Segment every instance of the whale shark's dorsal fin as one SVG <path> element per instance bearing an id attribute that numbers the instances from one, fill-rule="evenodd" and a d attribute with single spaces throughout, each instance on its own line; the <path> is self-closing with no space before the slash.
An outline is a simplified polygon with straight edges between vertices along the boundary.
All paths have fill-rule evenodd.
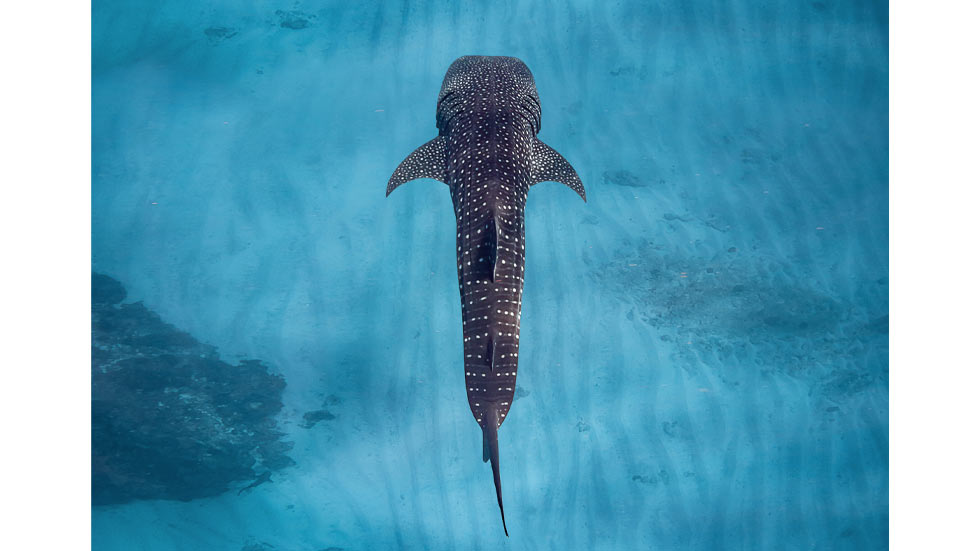
<path id="1" fill-rule="evenodd" d="M 491 281 L 496 283 L 497 254 L 499 226 L 496 219 L 496 215 L 490 217 L 488 231 L 488 241 L 489 257 L 491 269 Z"/>
<path id="2" fill-rule="evenodd" d="M 491 373 L 494 371 L 495 353 L 495 344 L 494 335 L 489 335 L 487 345 L 487 356 L 490 360 Z"/>
<path id="3" fill-rule="evenodd" d="M 447 162 L 446 145 L 447 139 L 442 136 L 438 136 L 418 148 L 402 161 L 392 175 L 387 185 L 386 196 L 399 186 L 409 181 L 420 178 L 430 178 L 446 183 L 448 179 L 446 172 Z"/>
<path id="4" fill-rule="evenodd" d="M 561 183 L 569 187 L 586 200 L 586 194 L 583 184 L 573 167 L 555 150 L 536 138 L 533 145 L 533 152 L 532 185 L 545 181 L 553 181 Z"/>

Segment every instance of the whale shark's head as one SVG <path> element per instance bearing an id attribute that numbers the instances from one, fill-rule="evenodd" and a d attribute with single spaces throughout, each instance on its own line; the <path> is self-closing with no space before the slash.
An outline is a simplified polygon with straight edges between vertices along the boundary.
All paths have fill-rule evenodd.
<path id="1" fill-rule="evenodd" d="M 438 99 L 437 116 L 437 126 L 442 129 L 444 124 L 454 116 L 472 110 L 475 103 L 484 104 L 489 102 L 501 109 L 509 109 L 523 116 L 533 126 L 535 135 L 540 128 L 541 109 L 534 79 L 529 69 L 520 59 L 504 56 L 462 56 L 452 63 L 446 73 Z"/>

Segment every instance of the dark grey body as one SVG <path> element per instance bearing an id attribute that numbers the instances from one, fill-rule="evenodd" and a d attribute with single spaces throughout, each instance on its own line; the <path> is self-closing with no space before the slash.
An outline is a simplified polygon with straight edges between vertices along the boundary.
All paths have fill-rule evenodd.
<path id="1" fill-rule="evenodd" d="M 484 461 L 490 460 L 502 518 L 503 510 L 500 486 L 497 430 L 510 410 L 516 386 L 524 269 L 524 208 L 529 188 L 539 181 L 558 181 L 571 187 L 585 199 L 585 191 L 575 171 L 560 155 L 535 137 L 540 128 L 541 110 L 532 75 L 522 61 L 508 57 L 465 56 L 455 61 L 447 72 L 438 100 L 437 121 L 439 136 L 422 146 L 400 164 L 388 184 L 387 194 L 406 181 L 424 177 L 437 179 L 449 185 L 456 216 L 457 230 L 457 264 L 462 310 L 465 382 L 471 411 L 484 433 Z"/>

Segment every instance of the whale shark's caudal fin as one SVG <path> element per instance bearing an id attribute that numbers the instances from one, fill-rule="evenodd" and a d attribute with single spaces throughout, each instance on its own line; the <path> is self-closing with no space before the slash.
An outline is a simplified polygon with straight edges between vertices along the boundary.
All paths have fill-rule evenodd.
<path id="1" fill-rule="evenodd" d="M 542 141 L 535 139 L 533 146 L 533 165 L 531 179 L 533 184 L 545 181 L 553 181 L 561 183 L 569 187 L 586 200 L 586 193 L 581 180 L 572 166 L 556 151 Z"/>
<path id="2" fill-rule="evenodd" d="M 505 535 L 509 537 L 507 530 L 502 501 L 501 487 L 499 469 L 499 459 L 497 429 L 498 429 L 496 420 L 497 416 L 496 410 L 492 410 L 487 413 L 486 425 L 483 427 L 484 437 L 484 458 L 488 456 L 491 464 L 497 499 L 500 510 Z"/>
<path id="3" fill-rule="evenodd" d="M 446 173 L 447 160 L 446 147 L 446 137 L 438 136 L 418 148 L 400 163 L 389 180 L 386 192 L 386 196 L 399 186 L 409 181 L 420 178 L 431 178 L 446 183 L 448 179 Z"/>

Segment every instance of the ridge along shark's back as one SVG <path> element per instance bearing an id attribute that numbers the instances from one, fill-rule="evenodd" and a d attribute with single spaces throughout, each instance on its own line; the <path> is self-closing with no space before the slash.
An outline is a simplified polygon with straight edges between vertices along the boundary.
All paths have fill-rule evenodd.
<path id="1" fill-rule="evenodd" d="M 516 386 L 520 332 L 520 316 L 524 277 L 524 208 L 529 187 L 543 181 L 556 181 L 567 185 L 585 200 L 585 190 L 575 170 L 560 154 L 536 138 L 541 124 L 541 108 L 532 74 L 521 60 L 511 57 L 465 56 L 456 60 L 447 71 L 437 102 L 437 125 L 439 135 L 414 151 L 397 168 L 388 183 L 386 195 L 404 183 L 419 178 L 432 178 L 448 184 L 453 201 L 457 228 L 457 264 L 462 314 L 465 381 L 471 412 L 483 432 L 483 459 L 490 462 L 504 531 L 507 535 L 500 480 L 498 431 L 510 410 Z"/>

